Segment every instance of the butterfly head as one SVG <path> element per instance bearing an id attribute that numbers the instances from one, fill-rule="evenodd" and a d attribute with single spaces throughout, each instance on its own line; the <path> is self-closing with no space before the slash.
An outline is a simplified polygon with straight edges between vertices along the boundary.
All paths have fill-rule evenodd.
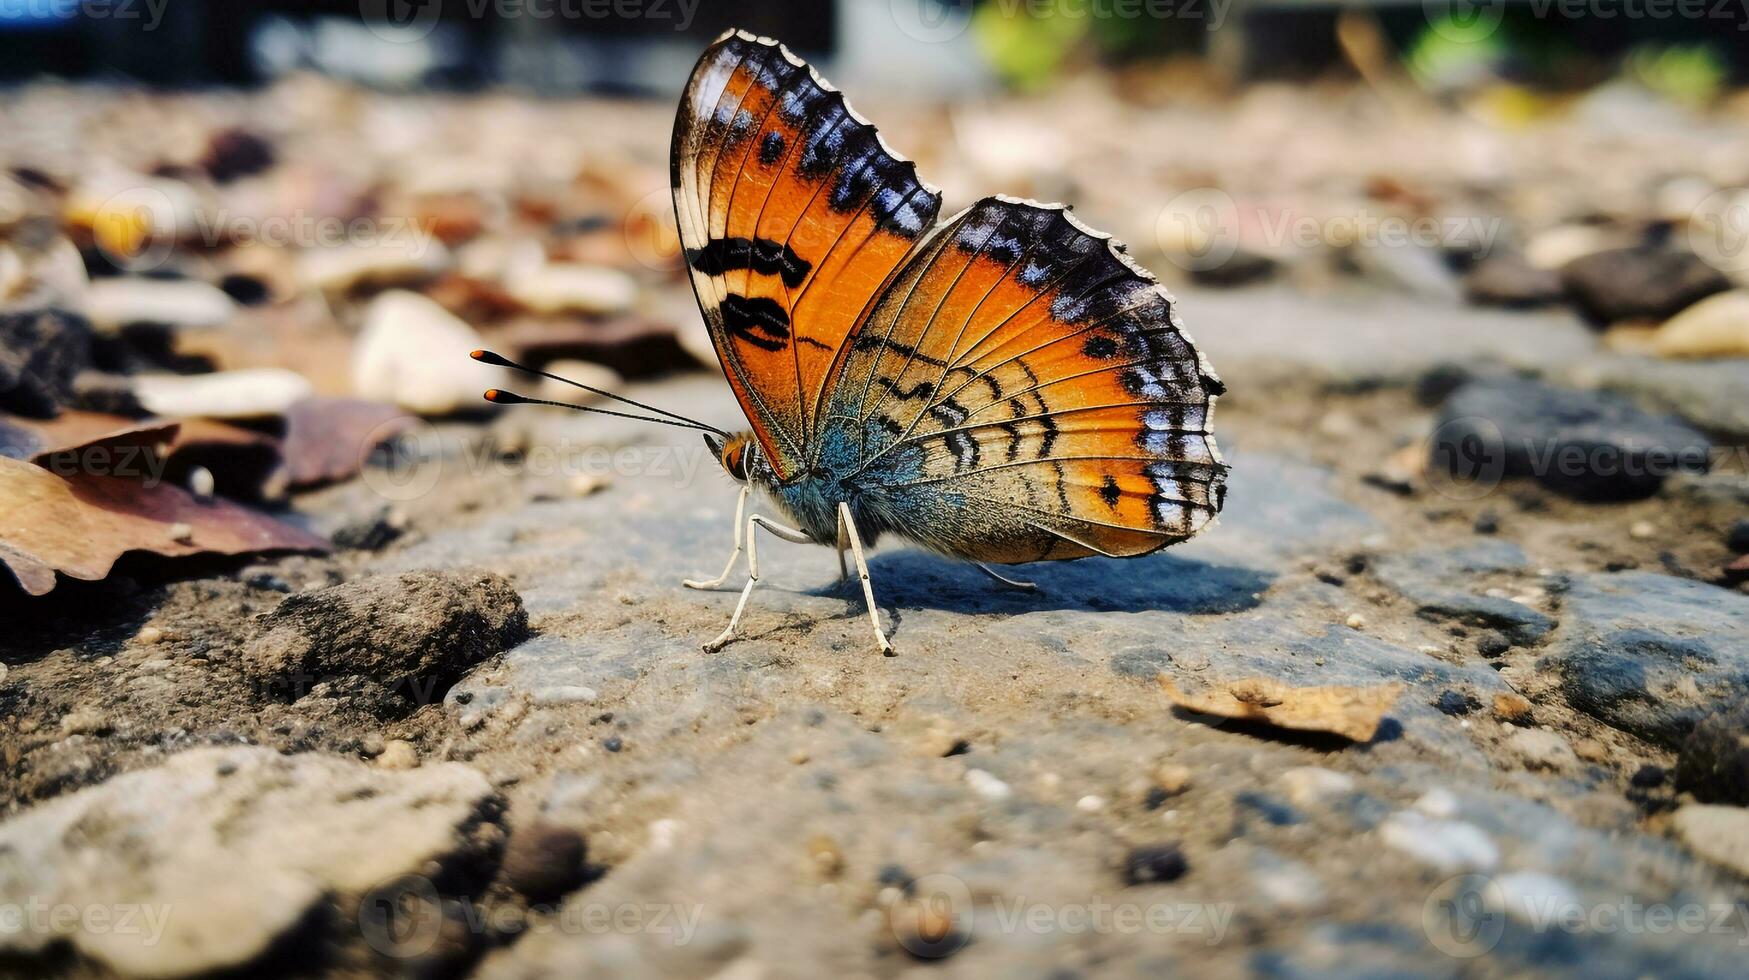
<path id="1" fill-rule="evenodd" d="M 750 481 L 757 449 L 750 431 L 723 435 L 708 432 L 703 437 L 707 445 L 727 473 L 739 483 L 746 483 Z"/>

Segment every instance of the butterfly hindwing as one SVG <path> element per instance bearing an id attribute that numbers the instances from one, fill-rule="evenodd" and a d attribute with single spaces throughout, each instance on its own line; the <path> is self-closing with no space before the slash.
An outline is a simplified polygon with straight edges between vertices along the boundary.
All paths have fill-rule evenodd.
<path id="1" fill-rule="evenodd" d="M 865 436 L 867 479 L 885 487 L 905 511 L 950 514 L 933 524 L 913 518 L 913 537 L 941 551 L 984 560 L 1015 561 L 1145 553 L 1191 536 L 1220 510 L 1226 471 L 1209 431 L 1213 402 L 1224 388 L 1174 319 L 1171 296 L 1111 240 L 1080 225 L 1062 208 L 998 197 L 984 200 L 948 222 L 901 270 L 852 337 L 828 413 Z"/>
<path id="2" fill-rule="evenodd" d="M 767 459 L 786 477 L 803 468 L 827 374 L 865 305 L 935 223 L 941 195 L 917 178 L 914 165 L 888 151 L 873 128 L 809 67 L 775 42 L 732 31 L 706 50 L 687 85 L 676 123 L 671 161 L 676 213 L 689 270 L 717 352 Z"/>

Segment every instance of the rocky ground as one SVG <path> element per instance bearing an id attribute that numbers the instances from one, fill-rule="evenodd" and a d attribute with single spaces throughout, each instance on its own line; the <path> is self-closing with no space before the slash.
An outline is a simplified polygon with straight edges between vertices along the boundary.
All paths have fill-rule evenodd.
<path id="1" fill-rule="evenodd" d="M 287 522 L 338 544 L 333 554 L 123 568 L 99 583 L 64 579 L 47 595 L 6 594 L 0 671 L 0 974 L 189 976 L 221 971 L 506 976 L 1158 976 L 1725 976 L 1740 973 L 1749 945 L 1749 606 L 1740 554 L 1749 550 L 1749 361 L 1658 359 L 1596 333 L 1579 303 L 1528 312 L 1477 308 L 1376 271 L 1308 287 L 1306 266 L 1241 289 L 1182 283 L 1183 318 L 1229 385 L 1214 428 L 1234 470 L 1222 522 L 1194 541 L 1144 559 L 1020 567 L 1037 594 L 1000 590 L 973 569 L 885 542 L 869 562 L 893 656 L 875 650 L 858 589 L 841 584 L 829 550 L 768 542 L 741 640 L 703 653 L 734 607 L 740 573 L 714 593 L 681 589 L 681 578 L 715 575 L 731 546 L 734 487 L 690 434 L 542 410 L 415 423 L 358 478 L 285 497 Z M 1258 677 L 1299 688 L 1401 686 L 1371 737 L 1357 740 L 1175 708 L 1161 681 L 1190 690 Z M 626 386 L 630 396 L 731 426 L 738 412 L 719 377 L 702 370 Z M 652 291 L 684 308 L 684 286 L 670 279 Z"/>

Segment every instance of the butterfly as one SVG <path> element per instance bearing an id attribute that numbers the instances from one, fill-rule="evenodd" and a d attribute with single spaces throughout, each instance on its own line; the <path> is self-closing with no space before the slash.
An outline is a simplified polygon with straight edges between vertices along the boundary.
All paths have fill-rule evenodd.
<path id="1" fill-rule="evenodd" d="M 671 183 L 684 260 L 713 345 L 751 430 L 732 434 L 650 406 L 669 423 L 696 426 L 725 471 L 740 484 L 733 553 L 718 578 L 683 584 L 709 590 L 727 581 L 745 549 L 749 575 L 727 628 L 704 647 L 718 650 L 733 638 L 759 577 L 756 533 L 835 547 L 846 579 L 845 552 L 852 554 L 878 647 L 890 653 L 863 551 L 884 535 L 895 535 L 939 554 L 968 561 L 1002 583 L 1028 589 L 989 565 L 1147 554 L 1196 534 L 1222 510 L 1227 470 L 1211 433 L 1213 405 L 1225 387 L 1181 326 L 1173 297 L 1112 238 L 1082 225 L 1066 207 L 997 195 L 938 222 L 942 198 L 818 72 L 775 40 L 730 30 L 704 50 L 683 92 L 671 143 Z M 782 519 L 745 513 L 752 491 L 761 490 Z"/>

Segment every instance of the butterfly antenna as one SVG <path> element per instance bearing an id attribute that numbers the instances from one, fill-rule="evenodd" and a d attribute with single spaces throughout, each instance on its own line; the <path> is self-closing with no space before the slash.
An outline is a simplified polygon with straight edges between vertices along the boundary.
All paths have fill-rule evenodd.
<path id="1" fill-rule="evenodd" d="M 675 420 L 663 418 L 653 418 L 599 408 L 556 401 L 532 398 L 501 389 L 489 389 L 483 394 L 486 400 L 495 404 L 506 405 L 540 405 L 570 409 L 578 411 L 697 430 L 727 436 L 723 431 L 706 425 L 688 420 Z"/>
<path id="2" fill-rule="evenodd" d="M 516 362 L 488 350 L 474 350 L 470 355 L 473 359 L 490 365 L 512 369 L 572 386 L 606 398 L 656 413 L 676 421 L 667 424 L 683 423 L 687 426 L 727 436 L 722 430 L 672 412 Z M 658 422 L 662 420 L 562 403 L 531 399 L 495 389 L 487 393 L 487 399 L 501 404 L 547 404 L 627 418 Z M 509 399 L 503 400 L 492 397 L 494 392 Z"/>

